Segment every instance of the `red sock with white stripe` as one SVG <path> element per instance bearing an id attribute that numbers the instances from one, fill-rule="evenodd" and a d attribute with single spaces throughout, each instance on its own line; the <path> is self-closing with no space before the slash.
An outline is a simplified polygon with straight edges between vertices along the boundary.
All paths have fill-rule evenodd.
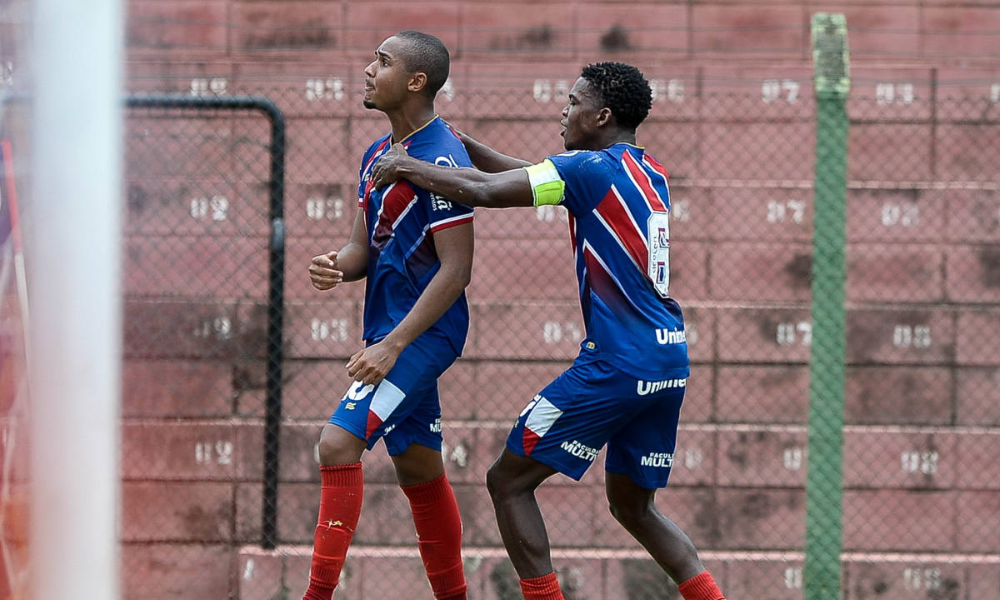
<path id="1" fill-rule="evenodd" d="M 545 576 L 520 580 L 520 586 L 525 600 L 565 600 L 558 583 L 557 577 L 555 571 Z"/>
<path id="2" fill-rule="evenodd" d="M 694 577 L 680 584 L 679 589 L 684 600 L 726 600 L 711 574 L 707 570 Z"/>
<path id="3" fill-rule="evenodd" d="M 400 486 L 409 500 L 418 539 L 418 547 L 436 600 L 466 600 L 467 585 L 465 579 L 461 553 L 462 524 L 453 490 L 446 476 L 442 475 L 432 481 L 412 486 Z"/>
<path id="4" fill-rule="evenodd" d="M 330 600 L 339 580 L 349 546 L 360 516 L 363 493 L 363 480 L 362 463 L 332 466 L 321 466 L 321 496 L 318 521 L 314 536 L 314 547 L 310 575 L 310 584 L 302 600 Z"/>

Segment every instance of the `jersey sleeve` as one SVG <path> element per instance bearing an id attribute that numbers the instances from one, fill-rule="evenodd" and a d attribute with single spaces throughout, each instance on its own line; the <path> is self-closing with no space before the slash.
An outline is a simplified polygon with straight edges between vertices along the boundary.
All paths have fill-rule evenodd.
<path id="1" fill-rule="evenodd" d="M 533 192 L 535 206 L 559 204 L 565 206 L 572 214 L 579 215 L 587 213 L 601 201 L 610 184 L 610 179 L 613 173 L 606 160 L 600 153 L 587 151 L 574 151 L 551 156 L 540 163 L 525 168 Z"/>

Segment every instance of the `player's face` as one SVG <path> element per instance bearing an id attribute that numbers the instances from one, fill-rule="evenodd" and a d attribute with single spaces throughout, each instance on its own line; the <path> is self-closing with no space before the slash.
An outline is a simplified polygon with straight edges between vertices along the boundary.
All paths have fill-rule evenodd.
<path id="1" fill-rule="evenodd" d="M 365 68 L 365 87 L 363 104 L 366 108 L 384 111 L 398 106 L 407 95 L 407 84 L 411 75 L 406 71 L 401 57 L 406 48 L 406 42 L 395 37 L 390 37 L 382 43 L 375 52 L 375 59 Z"/>
<path id="2" fill-rule="evenodd" d="M 566 150 L 588 150 L 601 149 L 596 141 L 597 121 L 601 107 L 597 95 L 587 80 L 581 77 L 575 83 L 569 93 L 568 104 L 564 107 L 560 124 L 563 128 L 564 146 Z"/>

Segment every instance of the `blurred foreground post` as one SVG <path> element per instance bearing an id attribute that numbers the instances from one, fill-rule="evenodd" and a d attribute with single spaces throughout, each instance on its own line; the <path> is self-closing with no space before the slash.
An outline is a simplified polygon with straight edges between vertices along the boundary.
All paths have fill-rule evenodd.
<path id="1" fill-rule="evenodd" d="M 31 306 L 29 366 L 32 392 L 31 469 L 32 479 L 31 572 L 32 597 L 40 599 L 79 598 L 98 600 L 119 598 L 118 535 L 120 485 L 118 467 L 121 353 L 120 222 L 122 20 L 120 1 L 68 2 L 57 0 L 34 0 L 32 26 L 33 113 L 30 216 L 26 213 L 26 257 Z"/>
<path id="2" fill-rule="evenodd" d="M 848 124 L 846 100 L 850 85 L 846 21 L 844 16 L 818 13 L 812 18 L 812 33 L 817 115 L 815 179 L 815 218 L 812 272 L 812 340 L 810 364 L 810 390 L 806 533 L 804 582 L 806 600 L 829 600 L 841 598 L 842 502 L 845 346 L 845 249 L 846 161 Z"/>

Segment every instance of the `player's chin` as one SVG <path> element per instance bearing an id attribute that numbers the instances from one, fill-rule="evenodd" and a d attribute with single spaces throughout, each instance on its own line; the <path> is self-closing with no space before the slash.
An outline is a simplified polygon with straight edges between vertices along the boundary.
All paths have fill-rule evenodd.
<path id="1" fill-rule="evenodd" d="M 365 108 L 368 109 L 377 109 L 377 107 L 376 103 L 372 100 L 368 99 L 364 99 L 362 103 Z"/>

